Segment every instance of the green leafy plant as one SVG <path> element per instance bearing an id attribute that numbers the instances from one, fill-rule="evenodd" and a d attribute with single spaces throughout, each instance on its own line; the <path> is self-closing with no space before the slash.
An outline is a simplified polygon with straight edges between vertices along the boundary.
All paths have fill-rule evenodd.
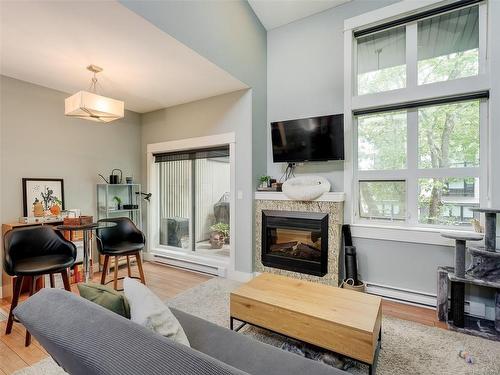
<path id="1" fill-rule="evenodd" d="M 122 207 L 121 206 L 122 201 L 120 197 L 116 196 L 114 196 L 113 199 L 117 204 L 118 208 Z"/>
<path id="2" fill-rule="evenodd" d="M 210 227 L 210 231 L 214 232 L 218 232 L 222 234 L 226 237 L 229 237 L 229 232 L 230 228 L 229 225 L 221 222 L 215 224 Z"/>
<path id="3" fill-rule="evenodd" d="M 270 179 L 271 177 L 266 175 L 262 175 L 264 176 L 261 176 L 259 180 L 261 184 L 263 183 L 267 183 Z"/>

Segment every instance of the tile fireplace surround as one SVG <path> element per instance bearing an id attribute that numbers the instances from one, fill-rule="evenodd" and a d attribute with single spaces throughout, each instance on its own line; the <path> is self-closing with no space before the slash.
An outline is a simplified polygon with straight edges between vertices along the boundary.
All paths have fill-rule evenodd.
<path id="1" fill-rule="evenodd" d="M 335 192 L 326 193 L 316 200 L 312 201 L 298 201 L 288 199 L 283 193 L 277 192 L 258 192 L 255 194 L 256 206 L 256 219 L 255 236 L 256 240 L 255 263 L 256 271 L 283 275 L 306 280 L 337 286 L 339 281 L 339 257 L 341 246 L 341 227 L 343 223 L 343 218 L 344 194 Z M 263 266 L 261 258 L 262 254 L 262 210 L 290 211 L 328 213 L 328 273 L 322 277 L 301 273 Z"/>

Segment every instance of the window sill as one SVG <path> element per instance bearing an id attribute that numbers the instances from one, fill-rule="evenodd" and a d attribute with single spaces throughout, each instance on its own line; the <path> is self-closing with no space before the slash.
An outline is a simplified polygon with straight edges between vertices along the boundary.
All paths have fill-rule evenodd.
<path id="1" fill-rule="evenodd" d="M 446 246 L 454 246 L 454 241 L 441 236 L 440 232 L 449 229 L 441 228 L 415 227 L 374 224 L 357 223 L 355 224 L 351 224 L 351 229 L 352 237 L 392 241 L 423 244 Z"/>

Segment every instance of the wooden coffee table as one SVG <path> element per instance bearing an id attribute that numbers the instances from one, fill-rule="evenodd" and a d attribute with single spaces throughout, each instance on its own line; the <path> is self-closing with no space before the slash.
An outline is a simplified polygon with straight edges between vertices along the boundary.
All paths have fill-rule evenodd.
<path id="1" fill-rule="evenodd" d="M 263 273 L 230 294 L 230 328 L 234 330 L 234 319 L 242 322 L 237 331 L 247 324 L 251 324 L 346 356 L 368 365 L 370 374 L 375 373 L 378 352 L 381 344 L 381 298 L 371 295 L 312 282 L 266 273 Z"/>

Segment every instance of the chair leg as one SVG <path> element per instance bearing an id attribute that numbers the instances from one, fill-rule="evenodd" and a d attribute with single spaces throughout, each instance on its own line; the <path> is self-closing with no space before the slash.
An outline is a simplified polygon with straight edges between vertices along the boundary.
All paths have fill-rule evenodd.
<path id="1" fill-rule="evenodd" d="M 74 265 L 72 268 L 74 276 L 75 282 L 76 283 L 80 283 L 81 281 L 80 273 L 79 271 L 79 267 L 78 265 Z"/>
<path id="2" fill-rule="evenodd" d="M 140 252 L 138 252 L 135 254 L 137 265 L 139 270 L 141 282 L 145 285 L 146 284 L 145 277 L 143 269 L 142 261 Z"/>
<path id="3" fill-rule="evenodd" d="M 68 272 L 66 268 L 65 270 L 61 271 L 62 281 L 63 279 L 64 288 L 65 290 L 71 292 L 70 284 L 68 274 Z"/>
<path id="4" fill-rule="evenodd" d="M 131 269 L 129 255 L 126 256 L 127 265 L 128 277 L 131 277 Z"/>
<path id="5" fill-rule="evenodd" d="M 22 276 L 17 276 L 14 281 L 14 288 L 11 306 L 8 318 L 6 329 L 6 334 L 10 334 L 12 330 L 14 319 L 13 311 L 18 304 L 23 282 L 24 277 Z"/>
<path id="6" fill-rule="evenodd" d="M 55 288 L 55 279 L 54 274 L 50 274 L 49 276 L 50 280 L 50 288 Z"/>
<path id="7" fill-rule="evenodd" d="M 101 284 L 104 285 L 106 280 L 106 276 L 108 272 L 109 264 L 109 256 L 107 255 L 104 256 L 104 261 L 101 278 Z"/>
<path id="8" fill-rule="evenodd" d="M 30 297 L 37 292 L 37 282 L 38 276 L 34 276 L 31 278 L 30 293 L 29 295 Z M 31 343 L 31 336 L 30 332 L 26 329 L 25 343 L 25 347 L 28 347 Z"/>
<path id="9" fill-rule="evenodd" d="M 118 288 L 118 268 L 119 258 L 120 257 L 116 256 L 114 258 L 114 277 L 113 286 L 116 291 Z"/>

